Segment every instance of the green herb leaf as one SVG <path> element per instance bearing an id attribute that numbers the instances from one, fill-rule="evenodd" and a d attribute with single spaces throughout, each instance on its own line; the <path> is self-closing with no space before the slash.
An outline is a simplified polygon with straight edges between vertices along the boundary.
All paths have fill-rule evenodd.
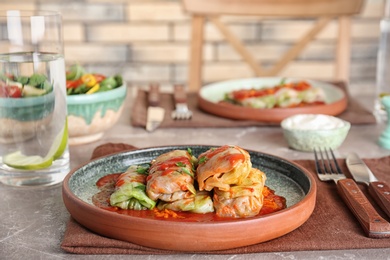
<path id="1" fill-rule="evenodd" d="M 27 76 L 17 76 L 16 79 L 16 81 L 22 84 L 22 85 L 26 85 L 28 83 L 29 79 Z"/>
<path id="2" fill-rule="evenodd" d="M 206 162 L 207 161 L 207 157 L 202 157 L 200 158 L 199 159 L 198 164 L 201 164 Z"/>
<path id="3" fill-rule="evenodd" d="M 186 164 L 182 162 L 178 162 L 177 161 L 176 166 L 181 167 L 186 167 Z"/>
<path id="4" fill-rule="evenodd" d="M 286 83 L 286 78 L 282 78 L 280 83 L 278 84 L 281 85 L 285 85 Z"/>
<path id="5" fill-rule="evenodd" d="M 47 81 L 47 77 L 45 75 L 39 74 L 33 74 L 29 79 L 28 84 L 32 86 L 42 88 L 44 87 L 44 83 Z"/>
<path id="6" fill-rule="evenodd" d="M 181 171 L 186 174 L 187 174 L 192 177 L 194 177 L 194 176 L 187 168 L 183 167 L 182 166 Z"/>
<path id="7" fill-rule="evenodd" d="M 139 166 L 136 170 L 137 173 L 142 174 L 146 174 L 147 176 L 148 172 L 148 169 L 150 168 Z"/>
<path id="8" fill-rule="evenodd" d="M 140 185 L 134 186 L 134 189 L 138 189 L 144 191 L 146 190 L 146 186 L 142 184 L 138 184 Z"/>

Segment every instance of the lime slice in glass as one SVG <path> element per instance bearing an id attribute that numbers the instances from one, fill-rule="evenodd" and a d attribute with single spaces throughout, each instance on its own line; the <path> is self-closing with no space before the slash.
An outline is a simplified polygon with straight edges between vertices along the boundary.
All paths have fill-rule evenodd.
<path id="1" fill-rule="evenodd" d="M 53 161 L 59 158 L 64 152 L 67 146 L 68 136 L 68 131 L 67 122 L 66 120 L 64 127 L 56 137 L 47 155 L 43 157 L 36 155 L 29 156 L 25 155 L 20 151 L 15 152 L 7 155 L 3 158 L 3 162 L 7 165 L 14 168 L 28 170 L 36 170 L 46 168 L 52 165 Z"/>
<path id="2" fill-rule="evenodd" d="M 65 150 L 67 146 L 68 138 L 68 129 L 67 118 L 65 121 L 65 124 L 63 128 L 54 140 L 53 144 L 46 157 L 53 157 L 53 161 L 61 157 Z"/>
<path id="3" fill-rule="evenodd" d="M 44 158 L 40 156 L 27 156 L 23 154 L 19 151 L 9 154 L 4 157 L 3 162 L 7 165 L 14 168 L 28 170 L 36 170 L 45 168 L 50 167 L 53 161 L 53 158 Z"/>

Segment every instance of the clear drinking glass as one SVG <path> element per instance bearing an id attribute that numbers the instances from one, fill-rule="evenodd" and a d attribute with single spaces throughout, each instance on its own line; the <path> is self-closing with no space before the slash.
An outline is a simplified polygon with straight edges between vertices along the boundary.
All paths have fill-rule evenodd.
<path id="1" fill-rule="evenodd" d="M 390 95 L 390 0 L 386 0 L 385 5 L 384 11 L 384 15 L 380 22 L 380 38 L 379 42 L 377 59 L 377 63 L 376 86 L 377 84 L 374 110 L 374 114 L 379 122 L 383 122 L 387 120 L 387 114 L 383 107 L 381 99 L 384 95 Z"/>
<path id="2" fill-rule="evenodd" d="M 66 83 L 62 36 L 62 18 L 58 12 L 6 10 L 8 11 L 0 11 L 0 182 L 16 186 L 44 186 L 60 183 L 69 171 L 68 133 L 67 124 Z"/>

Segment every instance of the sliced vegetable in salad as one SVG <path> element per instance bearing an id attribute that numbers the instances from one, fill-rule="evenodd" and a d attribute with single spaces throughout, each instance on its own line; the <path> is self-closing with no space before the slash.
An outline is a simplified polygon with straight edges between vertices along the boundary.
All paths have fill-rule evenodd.
<path id="1" fill-rule="evenodd" d="M 235 90 L 225 94 L 224 100 L 223 101 L 242 106 L 256 108 L 273 108 L 277 107 L 282 108 L 287 108 L 314 105 L 325 104 L 325 93 L 323 89 L 316 87 L 314 87 L 305 81 L 294 82 L 286 83 L 283 79 L 278 85 L 270 87 L 266 87 Z"/>
<path id="2" fill-rule="evenodd" d="M 93 94 L 93 93 L 106 91 L 114 89 L 122 85 L 123 84 L 123 80 L 121 75 L 116 75 L 107 77 L 104 75 L 96 73 L 87 73 L 83 67 L 77 64 L 73 64 L 66 73 L 66 81 L 67 95 L 88 94 Z"/>
<path id="3" fill-rule="evenodd" d="M 26 76 L 20 76 L 9 74 L 0 74 L 0 97 L 15 98 L 22 98 L 38 96 L 44 95 L 53 91 L 53 86 L 48 80 L 46 76 L 42 74 L 34 73 L 30 77 Z"/>

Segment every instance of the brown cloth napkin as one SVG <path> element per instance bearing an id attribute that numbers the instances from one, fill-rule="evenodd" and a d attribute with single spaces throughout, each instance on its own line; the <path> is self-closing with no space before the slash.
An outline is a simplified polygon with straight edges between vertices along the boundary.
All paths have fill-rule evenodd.
<path id="1" fill-rule="evenodd" d="M 196 253 L 221 254 L 240 254 L 268 252 L 306 251 L 323 250 L 357 249 L 376 248 L 390 248 L 390 238 L 382 239 L 374 239 L 366 237 L 359 223 L 338 195 L 336 185 L 332 182 L 321 182 L 315 177 L 317 185 L 317 195 L 316 206 L 312 215 L 304 224 L 295 230 L 279 238 L 263 243 L 228 250 L 203 252 Z M 71 218 L 67 225 L 67 228 L 61 245 L 62 249 L 70 253 L 85 254 L 177 254 L 184 252 L 161 250 L 142 246 L 101 236 L 94 233 L 81 226 Z M 379 180 L 390 182 L 390 156 L 376 159 L 364 159 L 364 160 Z M 125 150 L 134 149 L 134 146 L 123 144 L 108 143 L 97 147 L 93 154 L 93 158 Z M 313 160 L 300 160 L 296 162 L 307 169 L 314 175 L 315 169 Z M 339 163 L 346 175 L 348 172 L 344 160 L 339 159 Z M 383 217 L 389 220 L 379 208 L 373 203 L 374 206 Z M 364 193 L 369 195 L 365 186 L 361 186 Z"/>
<path id="2" fill-rule="evenodd" d="M 263 122 L 248 120 L 237 120 L 225 118 L 210 114 L 201 110 L 198 106 L 198 100 L 197 93 L 188 93 L 188 103 L 189 109 L 193 111 L 193 116 L 191 120 L 173 120 L 170 115 L 174 107 L 172 94 L 166 93 L 161 93 L 160 98 L 160 106 L 165 109 L 165 116 L 160 128 L 167 128 L 175 127 L 180 128 L 213 127 L 233 127 L 256 126 L 265 126 L 280 125 L 276 123 Z M 349 96 L 345 83 L 341 82 L 333 82 L 334 85 L 339 87 L 347 93 L 348 103 L 346 110 L 338 116 L 340 118 L 350 122 L 352 124 L 375 124 L 376 120 L 372 112 L 363 107 L 358 101 Z M 146 127 L 147 113 L 147 91 L 139 88 L 138 94 L 134 102 L 131 117 L 131 122 L 133 126 L 142 127 Z"/>

